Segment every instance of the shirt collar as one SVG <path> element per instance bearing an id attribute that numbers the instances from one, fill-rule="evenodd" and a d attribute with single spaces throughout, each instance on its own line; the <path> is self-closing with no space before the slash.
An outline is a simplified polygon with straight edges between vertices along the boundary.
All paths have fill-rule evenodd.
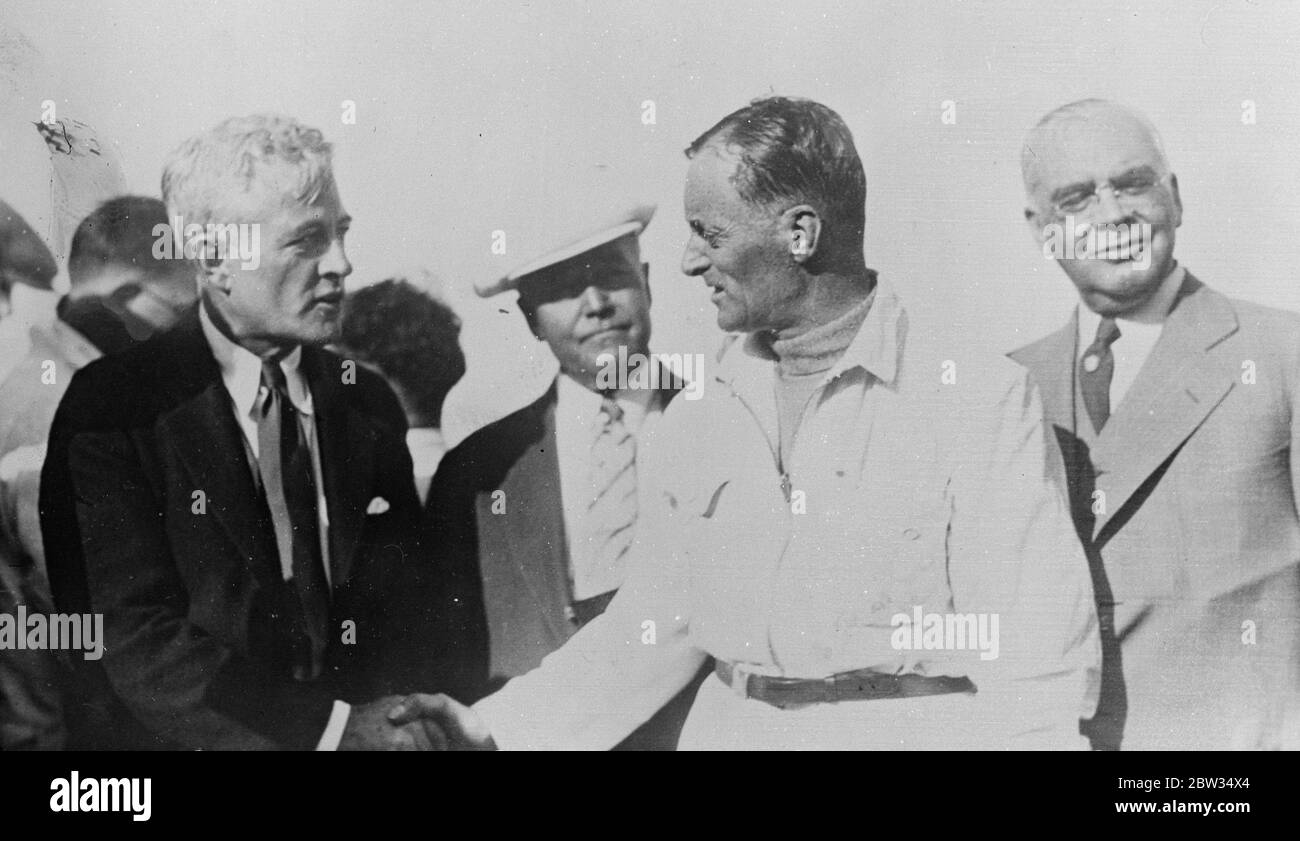
<path id="1" fill-rule="evenodd" d="M 595 425 L 603 400 L 602 395 L 587 388 L 562 371 L 557 377 L 557 412 L 571 421 L 587 426 Z M 653 408 L 656 391 L 651 389 L 630 389 L 616 393 L 615 401 L 624 413 L 624 423 L 633 430 L 637 429 L 644 418 Z"/>
<path id="2" fill-rule="evenodd" d="M 1186 277 L 1184 266 L 1176 265 L 1157 290 L 1154 297 L 1155 310 L 1166 315 L 1170 312 Z M 1081 302 L 1077 305 L 1078 319 L 1077 347 L 1081 356 L 1091 345 L 1097 334 L 1102 317 Z M 1121 334 L 1132 338 L 1148 332 L 1159 333 L 1163 327 L 1163 320 L 1159 322 L 1140 322 L 1118 317 L 1115 321 L 1121 325 Z"/>
<path id="3" fill-rule="evenodd" d="M 241 417 L 247 417 L 253 413 L 261 393 L 261 358 L 224 335 L 211 320 L 204 306 L 199 306 L 202 331 L 218 363 L 224 385 L 231 396 Z M 313 401 L 301 368 L 302 348 L 300 344 L 278 361 L 285 375 L 290 399 L 298 413 L 309 416 L 313 414 Z"/>
<path id="4" fill-rule="evenodd" d="M 823 382 L 829 382 L 842 374 L 855 368 L 860 368 L 886 384 L 893 384 L 897 376 L 906 312 L 891 283 L 878 277 L 869 310 L 860 328 L 842 356 L 824 375 Z M 754 333 L 746 335 L 743 342 L 734 342 L 725 350 L 717 371 L 717 379 L 733 387 L 736 379 L 744 369 L 753 366 L 756 361 L 773 362 L 775 358 L 767 344 Z"/>

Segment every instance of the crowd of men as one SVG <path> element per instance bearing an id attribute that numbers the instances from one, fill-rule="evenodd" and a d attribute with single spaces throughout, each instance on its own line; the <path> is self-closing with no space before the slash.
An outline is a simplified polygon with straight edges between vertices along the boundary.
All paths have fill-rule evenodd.
<path id="1" fill-rule="evenodd" d="M 1004 357 L 953 349 L 944 325 L 910 317 L 898 288 L 865 263 L 865 172 L 845 122 L 813 100 L 768 96 L 725 116 L 686 147 L 684 273 L 710 288 L 722 348 L 688 397 L 676 372 L 608 383 L 609 360 L 651 354 L 649 271 L 638 245 L 657 208 L 595 201 L 538 218 L 539 247 L 501 276 L 474 278 L 480 296 L 515 295 L 528 328 L 560 364 L 542 396 L 448 448 L 440 430 L 446 396 L 466 371 L 458 317 L 444 304 L 401 280 L 348 291 L 347 214 L 322 133 L 284 116 L 234 118 L 183 143 L 164 165 L 161 198 L 113 198 L 83 221 L 69 248 L 70 290 L 0 385 L 0 612 L 103 617 L 103 656 L 0 644 L 0 747 L 172 749 L 1141 749 L 1300 748 L 1300 316 L 1225 297 L 1174 259 L 1182 199 L 1157 131 L 1143 115 L 1117 103 L 1087 99 L 1053 110 L 1028 131 L 1021 155 L 1031 249 L 1058 237 L 1110 244 L 1054 256 L 1079 296 L 1062 329 Z M 0 283 L 48 286 L 55 264 L 17 214 L 0 203 Z M 205 231 L 258 227 L 258 259 L 209 241 L 182 260 L 156 257 L 156 226 L 179 218 Z"/>

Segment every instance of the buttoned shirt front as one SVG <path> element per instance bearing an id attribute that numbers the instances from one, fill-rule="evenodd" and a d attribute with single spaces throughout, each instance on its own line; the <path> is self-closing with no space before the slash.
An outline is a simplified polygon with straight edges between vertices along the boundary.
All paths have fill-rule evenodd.
<path id="1" fill-rule="evenodd" d="M 971 696 L 814 705 L 802 710 L 780 710 L 734 694 L 714 677 L 705 682 L 682 737 L 684 747 L 1082 747 L 1076 722 L 1095 705 L 1099 648 L 1089 571 L 1045 449 L 1041 408 L 1023 369 L 1000 357 L 964 352 L 911 327 L 892 288 L 881 279 L 871 310 L 854 340 L 808 404 L 783 477 L 777 468 L 774 363 L 751 338 L 731 345 L 698 401 L 674 401 L 644 449 L 657 479 L 654 512 L 639 528 L 625 585 L 606 611 L 539 667 L 476 705 L 502 747 L 606 747 L 677 691 L 707 654 L 742 665 L 753 673 L 813 679 L 865 668 L 882 672 L 969 676 L 980 690 Z M 976 652 L 974 643 L 936 648 L 898 629 L 919 610 L 921 615 L 967 615 L 998 623 L 998 651 Z M 916 709 L 934 710 L 927 723 Z"/>

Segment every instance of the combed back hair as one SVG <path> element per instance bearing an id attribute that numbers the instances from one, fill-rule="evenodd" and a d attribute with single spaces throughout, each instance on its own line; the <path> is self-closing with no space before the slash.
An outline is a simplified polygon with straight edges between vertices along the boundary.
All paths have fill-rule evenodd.
<path id="1" fill-rule="evenodd" d="M 830 235 L 850 246 L 861 247 L 865 224 L 866 178 L 850 129 L 835 111 L 810 99 L 776 96 L 755 99 L 751 104 L 730 114 L 693 141 L 684 153 L 692 159 L 704 148 L 716 145 L 737 156 L 740 161 L 732 181 L 741 197 L 752 204 L 771 208 L 804 202 L 817 208 Z"/>
<path id="2" fill-rule="evenodd" d="M 155 198 L 136 196 L 122 196 L 105 201 L 81 221 L 72 238 L 68 262 L 69 280 L 74 287 L 93 282 L 105 269 L 110 267 L 135 268 L 143 270 L 147 280 L 168 280 L 178 275 L 177 261 L 156 257 L 153 252 L 158 236 L 155 232 L 156 226 L 167 224 L 167 211 L 163 202 Z"/>
<path id="3" fill-rule="evenodd" d="M 1157 153 L 1162 175 L 1171 171 L 1161 137 L 1155 126 L 1144 114 L 1130 107 L 1113 101 L 1097 98 L 1089 98 L 1072 102 L 1057 108 L 1042 117 L 1027 134 L 1021 152 L 1021 171 L 1026 190 L 1030 191 L 1032 173 L 1038 154 L 1035 147 L 1041 147 L 1041 140 L 1059 124 L 1064 124 L 1074 121 L 1088 121 L 1097 109 L 1107 109 L 1117 111 L 1126 115 L 1142 126 L 1150 138 Z"/>
<path id="4" fill-rule="evenodd" d="M 319 130 L 305 126 L 291 118 L 272 113 L 229 118 L 210 130 L 186 140 L 167 158 L 162 179 L 162 194 L 169 213 L 181 216 L 183 225 L 251 221 L 221 218 L 232 197 L 248 193 L 256 182 L 273 174 L 280 189 L 287 189 L 286 198 L 305 204 L 311 203 L 333 184 L 332 149 Z M 285 172 L 292 173 L 285 183 Z"/>
<path id="5" fill-rule="evenodd" d="M 340 349 L 353 358 L 376 368 L 411 401 L 425 417 L 440 418 L 445 397 L 466 371 L 465 359 L 459 344 L 461 321 L 451 308 L 402 279 L 390 279 L 349 293 L 344 297 Z"/>

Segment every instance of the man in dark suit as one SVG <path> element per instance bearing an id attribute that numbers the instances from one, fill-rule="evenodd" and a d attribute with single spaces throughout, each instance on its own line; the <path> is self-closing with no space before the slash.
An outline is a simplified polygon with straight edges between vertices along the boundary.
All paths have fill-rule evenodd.
<path id="1" fill-rule="evenodd" d="M 52 609 L 38 516 L 39 479 L 53 417 L 75 371 L 100 356 L 121 351 L 171 327 L 196 300 L 195 280 L 182 261 L 154 258 L 155 225 L 167 225 L 166 207 L 159 199 L 123 195 L 105 202 L 82 221 L 72 239 L 68 264 L 70 291 L 58 302 L 56 318 L 30 328 L 30 350 L 0 383 L 0 556 L 10 556 L 0 577 L 10 582 L 0 587 L 0 602 L 26 605 L 28 612 L 47 613 Z M 57 651 L 0 650 L 0 749 L 21 748 L 52 749 L 62 745 L 64 734 L 61 710 L 62 661 Z"/>
<path id="2" fill-rule="evenodd" d="M 474 584 L 472 570 L 478 569 L 488 624 L 492 687 L 530 670 L 604 609 L 623 581 L 627 554 L 635 535 L 639 493 L 649 493 L 638 455 L 664 408 L 685 385 L 648 353 L 650 297 L 646 266 L 640 261 L 638 239 L 655 208 L 641 205 L 610 214 L 571 218 L 570 234 L 554 234 L 549 247 L 502 278 L 477 287 L 484 297 L 517 288 L 519 304 L 535 337 L 547 344 L 561 365 L 559 374 L 539 399 L 471 435 L 446 456 L 435 477 L 428 505 L 450 569 L 461 570 L 457 578 Z M 619 747 L 623 749 L 673 749 L 699 680 L 695 681 Z M 645 360 L 639 370 L 617 372 L 619 360 Z"/>
<path id="3" fill-rule="evenodd" d="M 343 247 L 348 224 L 332 174 L 329 146 L 317 131 L 280 116 L 234 118 L 182 145 L 168 162 L 163 179 L 164 198 L 197 276 L 201 305 L 173 330 L 129 351 L 91 363 L 75 375 L 55 418 L 41 482 L 42 527 L 55 603 L 62 612 L 104 614 L 105 652 L 101 662 L 72 657 L 79 672 L 78 697 L 69 705 L 70 747 L 300 749 L 428 747 L 423 735 L 386 724 L 384 695 L 439 681 L 439 599 L 421 530 L 401 409 L 382 379 L 319 348 L 337 337 L 344 280 L 352 272 Z"/>
<path id="4" fill-rule="evenodd" d="M 1097 749 L 1297 748 L 1300 744 L 1300 421 L 1300 316 L 1228 298 L 1199 281 L 1173 259 L 1174 240 L 1183 213 L 1178 187 L 1154 127 L 1141 115 L 1110 102 L 1087 100 L 1064 106 L 1043 118 L 1026 139 L 1022 160 L 1031 229 L 1078 289 L 1081 303 L 1063 329 L 1011 354 L 1034 374 L 1042 389 L 1045 414 L 1064 459 L 1074 520 L 1092 566 L 1103 644 L 1102 690 L 1097 714 L 1081 726 Z"/>

